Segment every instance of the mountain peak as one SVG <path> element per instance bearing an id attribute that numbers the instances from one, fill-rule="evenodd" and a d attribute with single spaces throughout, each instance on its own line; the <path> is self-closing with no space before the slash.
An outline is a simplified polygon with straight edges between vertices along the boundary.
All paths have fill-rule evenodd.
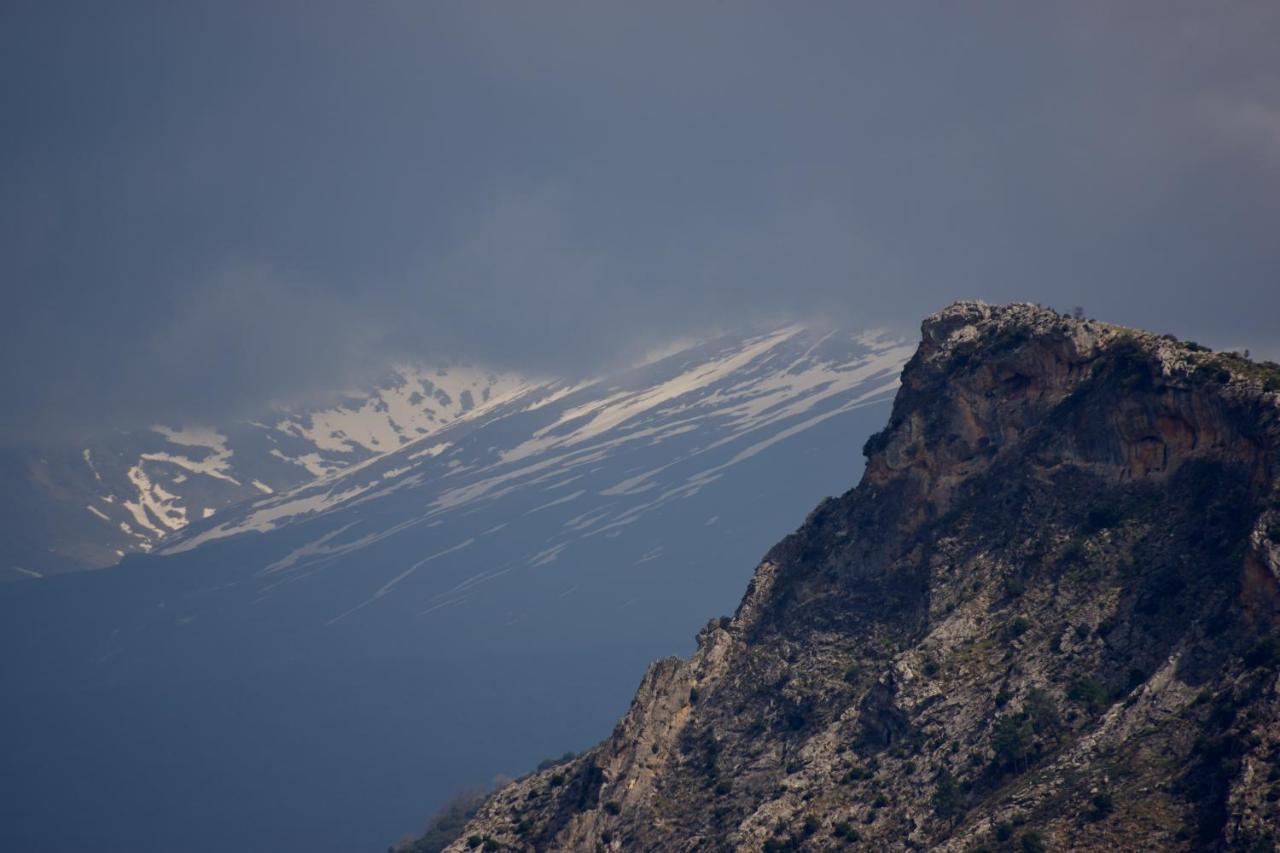
<path id="1" fill-rule="evenodd" d="M 452 850 L 488 843 L 502 849 L 823 850 L 834 844 L 873 849 L 1238 849 L 1272 842 L 1280 817 L 1280 707 L 1275 700 L 1280 652 L 1280 396 L 1280 368 L 1164 337 L 1026 305 L 998 306 L 962 301 L 926 319 L 916 355 L 907 363 L 888 427 L 866 443 L 867 469 L 857 488 L 821 504 L 761 561 L 735 617 L 708 623 L 690 660 L 661 660 L 646 673 L 629 711 L 606 742 L 564 766 L 528 776 L 495 793 Z"/>

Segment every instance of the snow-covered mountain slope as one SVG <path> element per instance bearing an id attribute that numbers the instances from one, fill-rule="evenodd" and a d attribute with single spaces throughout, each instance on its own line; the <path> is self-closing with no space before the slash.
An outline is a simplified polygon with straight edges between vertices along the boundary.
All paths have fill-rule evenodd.
<path id="1" fill-rule="evenodd" d="M 742 339 L 734 338 L 681 352 L 654 364 L 576 386 L 560 383 L 527 385 L 487 409 L 480 418 L 469 418 L 395 451 L 289 491 L 239 506 L 209 524 L 189 526 L 162 544 L 160 554 L 177 554 L 219 538 L 274 529 L 289 521 L 319 516 L 318 526 L 345 518 L 344 511 L 378 512 L 382 505 L 426 501 L 421 511 L 387 531 L 352 530 L 345 536 L 326 531 L 324 554 L 351 551 L 420 526 L 437 527 L 510 501 L 549 498 L 555 502 L 519 508 L 530 513 L 557 507 L 574 515 L 551 539 L 553 547 L 535 557 L 548 562 L 576 540 L 613 534 L 666 504 L 695 495 L 727 470 L 789 437 L 892 393 L 908 346 L 876 334 L 845 337 L 790 327 Z"/>
<path id="2" fill-rule="evenodd" d="M 863 440 L 882 422 L 911 345 L 887 335 L 841 333 L 790 327 L 722 337 L 592 381 L 523 383 L 415 441 L 308 482 L 196 519 L 163 539 L 150 555 L 128 555 L 116 569 L 0 586 L 0 662 L 18 700 L 0 711 L 0 732 L 22 733 L 4 745 L 19 782 L 3 786 L 0 846 L 19 850 L 33 838 L 48 842 L 56 808 L 79 815 L 67 833 L 92 831 L 121 849 L 349 849 L 363 847 L 391 826 L 410 831 L 449 791 L 596 741 L 625 705 L 647 660 L 686 650 L 707 613 L 730 610 L 756 558 L 823 496 L 843 491 L 861 473 Z M 192 731 L 213 733 L 198 762 L 165 758 Z M 208 776 L 230 779 L 215 798 L 171 792 L 209 790 Z M 50 788 L 52 779 L 85 779 L 72 790 Z M 164 820 L 155 819 L 155 797 L 167 802 Z"/>
<path id="3" fill-rule="evenodd" d="M 373 387 L 340 395 L 332 404 L 314 409 L 272 411 L 261 419 L 214 426 L 155 426 L 147 430 L 113 433 L 79 447 L 32 452 L 8 451 L 3 462 L 10 471 L 7 505 L 27 523 L 7 525 L 0 551 L 0 578 L 30 577 L 74 569 L 114 565 L 126 552 L 151 550 L 163 537 L 244 501 L 293 487 L 418 440 L 454 421 L 480 413 L 528 385 L 522 378 L 468 367 L 428 368 L 399 364 Z"/>

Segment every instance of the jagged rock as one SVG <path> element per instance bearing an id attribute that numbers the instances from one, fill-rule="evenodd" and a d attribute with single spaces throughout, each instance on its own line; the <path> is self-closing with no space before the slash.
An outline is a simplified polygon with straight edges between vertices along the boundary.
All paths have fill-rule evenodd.
<path id="1" fill-rule="evenodd" d="M 690 660 L 659 660 L 645 675 L 629 711 L 608 739 L 569 765 L 524 777 L 495 793 L 450 850 L 905 850 L 1274 849 L 1280 817 L 1280 693 L 1277 688 L 1280 555 L 1280 368 L 1029 305 L 999 307 L 965 301 L 925 320 L 919 350 L 907 366 L 888 428 L 867 442 L 868 470 L 855 490 L 825 503 L 763 559 L 734 618 L 710 623 Z"/>

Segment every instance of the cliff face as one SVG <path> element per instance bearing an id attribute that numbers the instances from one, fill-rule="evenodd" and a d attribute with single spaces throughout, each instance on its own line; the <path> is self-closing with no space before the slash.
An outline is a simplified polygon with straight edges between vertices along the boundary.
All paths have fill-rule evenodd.
<path id="1" fill-rule="evenodd" d="M 735 616 L 708 624 L 691 659 L 658 661 L 645 675 L 630 710 L 608 740 L 568 764 L 516 781 L 494 795 L 451 849 L 553 850 L 1096 849 L 1272 849 L 1280 819 L 1280 702 L 1276 632 L 1280 617 L 1280 370 L 1146 333 L 1065 317 L 1037 307 L 959 303 L 927 319 L 886 429 L 867 442 L 867 474 L 854 490 L 823 503 L 763 559 Z"/>

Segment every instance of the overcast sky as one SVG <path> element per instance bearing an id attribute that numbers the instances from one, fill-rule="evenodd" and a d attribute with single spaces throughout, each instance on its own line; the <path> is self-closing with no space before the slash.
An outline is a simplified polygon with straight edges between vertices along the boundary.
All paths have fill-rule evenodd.
<path id="1" fill-rule="evenodd" d="M 1084 306 L 1090 315 L 1280 357 L 1280 3 L 908 3 L 590 2 L 69 4 L 7 0 L 0 11 L 0 437 L 27 438 L 170 419 L 223 418 L 358 379 L 393 358 L 462 359 L 527 370 L 587 372 L 672 337 L 788 317 L 915 329 L 921 316 L 959 297 Z"/>

